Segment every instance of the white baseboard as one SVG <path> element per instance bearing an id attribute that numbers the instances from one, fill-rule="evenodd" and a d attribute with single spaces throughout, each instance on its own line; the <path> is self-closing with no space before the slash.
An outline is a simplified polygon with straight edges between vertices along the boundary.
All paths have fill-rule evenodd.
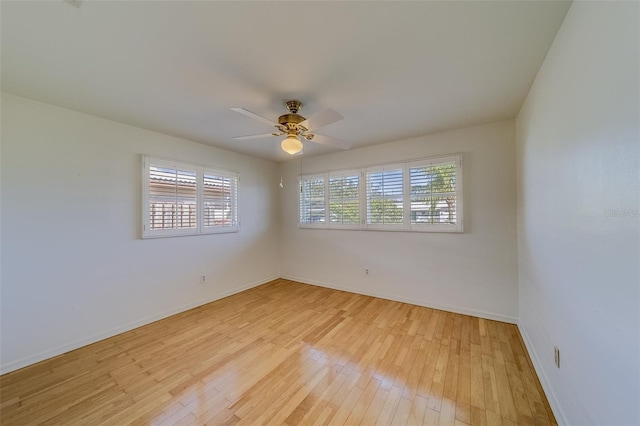
<path id="1" fill-rule="evenodd" d="M 463 308 L 452 306 L 444 305 L 428 301 L 387 294 L 373 291 L 364 291 L 360 289 L 354 289 L 332 284 L 286 275 L 281 275 L 281 278 L 308 284 L 369 296 L 411 304 L 440 310 L 472 316 L 514 324 L 517 324 L 518 319 L 515 317 Z"/>
<path id="2" fill-rule="evenodd" d="M 568 423 L 550 383 L 546 375 L 536 351 L 527 333 L 525 328 L 518 324 L 518 328 L 522 336 L 527 351 L 530 355 L 533 365 L 535 371 L 540 380 L 543 389 L 546 395 L 557 422 L 560 425 L 568 425 Z"/>
<path id="3" fill-rule="evenodd" d="M 259 281 L 237 287 L 226 291 L 220 292 L 206 298 L 194 301 L 172 309 L 120 326 L 92 336 L 59 346 L 53 349 L 34 354 L 5 364 L 0 365 L 0 374 L 4 374 L 62 354 L 99 341 L 134 329 L 168 317 L 205 304 L 218 300 L 277 279 L 277 275 Z"/>

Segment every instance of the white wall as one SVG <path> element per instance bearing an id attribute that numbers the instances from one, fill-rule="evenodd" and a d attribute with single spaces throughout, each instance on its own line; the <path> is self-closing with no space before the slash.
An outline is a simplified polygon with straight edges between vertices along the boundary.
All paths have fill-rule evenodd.
<path id="1" fill-rule="evenodd" d="M 2 230 L 1 369 L 5 372 L 188 308 L 278 277 L 279 166 L 275 163 L 226 151 L 3 93 L 2 98 Z M 141 240 L 141 153 L 237 170 L 240 174 L 239 202 L 241 229 L 239 233 Z M 199 275 L 208 275 L 206 284 L 199 284 Z"/>
<path id="2" fill-rule="evenodd" d="M 515 129 L 513 120 L 452 131 L 429 136 L 288 162 L 283 165 L 285 185 L 282 205 L 281 276 L 304 282 L 490 318 L 513 322 L 517 319 L 516 190 L 515 179 Z M 465 233 L 460 234 L 298 229 L 297 224 L 298 193 L 297 176 L 303 174 L 358 167 L 375 164 L 449 154 L 463 152 Z M 364 276 L 365 267 L 370 268 L 371 276 Z"/>
<path id="3" fill-rule="evenodd" d="M 520 300 L 520 327 L 559 423 L 577 425 L 640 425 L 640 341 L 639 196 L 639 133 L 638 2 L 573 2 L 517 119 L 518 163 L 518 237 Z M 554 367 L 553 345 L 561 350 L 561 369 Z"/>

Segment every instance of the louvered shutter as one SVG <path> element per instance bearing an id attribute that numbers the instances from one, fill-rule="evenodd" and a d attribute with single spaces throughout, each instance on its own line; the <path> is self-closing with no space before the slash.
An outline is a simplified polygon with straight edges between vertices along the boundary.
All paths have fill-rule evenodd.
<path id="1" fill-rule="evenodd" d="M 306 176 L 300 178 L 300 187 L 299 210 L 300 214 L 299 221 L 300 225 L 321 225 L 326 223 L 326 200 L 325 196 L 326 192 L 326 177 L 322 175 L 320 176 Z"/>
<path id="2" fill-rule="evenodd" d="M 184 230 L 189 229 L 196 231 L 197 225 L 197 172 L 196 167 L 185 164 L 173 164 L 162 161 L 151 160 L 148 169 L 148 227 L 150 231 Z"/>
<path id="3" fill-rule="evenodd" d="M 409 164 L 410 184 L 410 222 L 412 229 L 419 230 L 462 231 L 461 214 L 458 209 L 461 199 L 459 183 L 460 173 L 460 157 L 455 155 L 450 157 L 436 158 L 413 162 Z"/>
<path id="4" fill-rule="evenodd" d="M 384 228 L 395 229 L 405 227 L 404 220 L 404 166 L 400 164 L 374 167 L 366 169 L 366 202 L 367 226 L 374 228 Z"/>
<path id="5" fill-rule="evenodd" d="M 348 228 L 359 227 L 360 223 L 360 183 L 359 172 L 357 171 L 346 171 L 329 174 L 329 207 L 330 227 L 343 228 Z"/>
<path id="6" fill-rule="evenodd" d="M 203 190 L 202 194 L 203 202 L 202 214 L 203 218 L 203 232 L 213 232 L 219 228 L 231 228 L 237 226 L 237 185 L 238 181 L 237 174 L 209 169 L 203 169 Z"/>
<path id="7" fill-rule="evenodd" d="M 225 232 L 235 232 L 239 229 L 238 216 L 238 187 L 239 177 L 237 173 L 206 168 L 198 165 L 151 157 L 143 155 L 143 206 L 142 210 L 143 222 L 142 238 L 150 238 Z"/>
<path id="8" fill-rule="evenodd" d="M 299 220 L 300 227 L 360 229 L 395 231 L 446 232 L 463 232 L 462 183 L 462 154 L 435 157 L 408 162 L 381 165 L 345 171 L 338 171 L 300 177 Z"/>

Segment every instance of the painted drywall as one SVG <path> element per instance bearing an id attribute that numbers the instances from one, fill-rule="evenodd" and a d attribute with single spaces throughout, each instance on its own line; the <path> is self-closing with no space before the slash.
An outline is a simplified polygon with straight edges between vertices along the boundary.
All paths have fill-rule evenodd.
<path id="1" fill-rule="evenodd" d="M 106 120 L 85 114 L 3 93 L 2 98 L 2 198 L 1 369 L 6 372 L 171 314 L 276 278 L 278 274 L 279 188 L 279 166 L 274 163 Z M 142 153 L 238 171 L 240 175 L 239 196 L 240 233 L 141 240 L 141 157 Z M 199 284 L 199 275 L 206 275 L 206 284 Z"/>
<path id="2" fill-rule="evenodd" d="M 281 219 L 281 276 L 299 281 L 469 314 L 511 322 L 517 319 L 516 191 L 515 176 L 515 123 L 511 120 L 327 155 L 295 160 L 283 164 L 284 184 Z M 354 168 L 383 163 L 457 153 L 462 152 L 464 180 L 464 233 L 434 233 L 304 229 L 298 228 L 298 175 L 303 174 Z M 369 268 L 371 274 L 365 277 L 364 268 Z"/>
<path id="3" fill-rule="evenodd" d="M 582 425 L 640 425 L 640 305 L 639 148 L 639 2 L 573 2 L 517 119 L 519 299 L 520 317 L 519 325 L 558 420 L 561 424 Z M 555 368 L 553 345 L 560 347 L 561 368 Z"/>

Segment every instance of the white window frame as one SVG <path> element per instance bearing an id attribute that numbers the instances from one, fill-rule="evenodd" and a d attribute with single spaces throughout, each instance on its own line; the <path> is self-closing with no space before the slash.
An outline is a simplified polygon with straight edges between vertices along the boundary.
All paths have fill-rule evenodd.
<path id="1" fill-rule="evenodd" d="M 298 176 L 299 190 L 302 191 L 302 180 L 323 178 L 325 189 L 325 222 L 319 223 L 302 223 L 300 212 L 301 204 L 298 196 L 298 226 L 301 228 L 342 229 L 384 231 L 437 232 L 447 232 L 460 233 L 464 232 L 463 201 L 463 178 L 462 153 L 455 154 L 363 167 L 354 169 L 311 174 Z M 410 170 L 415 167 L 436 165 L 455 162 L 456 170 L 456 224 L 436 223 L 438 224 L 411 224 L 411 181 Z M 403 177 L 403 224 L 369 224 L 367 215 L 369 202 L 368 197 L 369 173 L 386 170 L 397 170 L 402 169 Z M 330 212 L 329 181 L 330 177 L 352 176 L 357 174 L 359 178 L 359 196 L 360 224 L 331 224 L 330 219 Z"/>
<path id="2" fill-rule="evenodd" d="M 204 166 L 192 163 L 145 155 L 142 155 L 142 238 L 146 239 L 224 233 L 238 232 L 240 227 L 238 217 L 238 188 L 240 180 L 238 173 L 208 166 Z M 179 169 L 192 171 L 196 173 L 196 228 L 171 229 L 160 229 L 152 230 L 150 224 L 150 181 L 149 174 L 151 164 L 172 169 Z M 205 173 L 231 178 L 233 183 L 232 208 L 232 226 L 204 226 L 203 190 Z"/>

